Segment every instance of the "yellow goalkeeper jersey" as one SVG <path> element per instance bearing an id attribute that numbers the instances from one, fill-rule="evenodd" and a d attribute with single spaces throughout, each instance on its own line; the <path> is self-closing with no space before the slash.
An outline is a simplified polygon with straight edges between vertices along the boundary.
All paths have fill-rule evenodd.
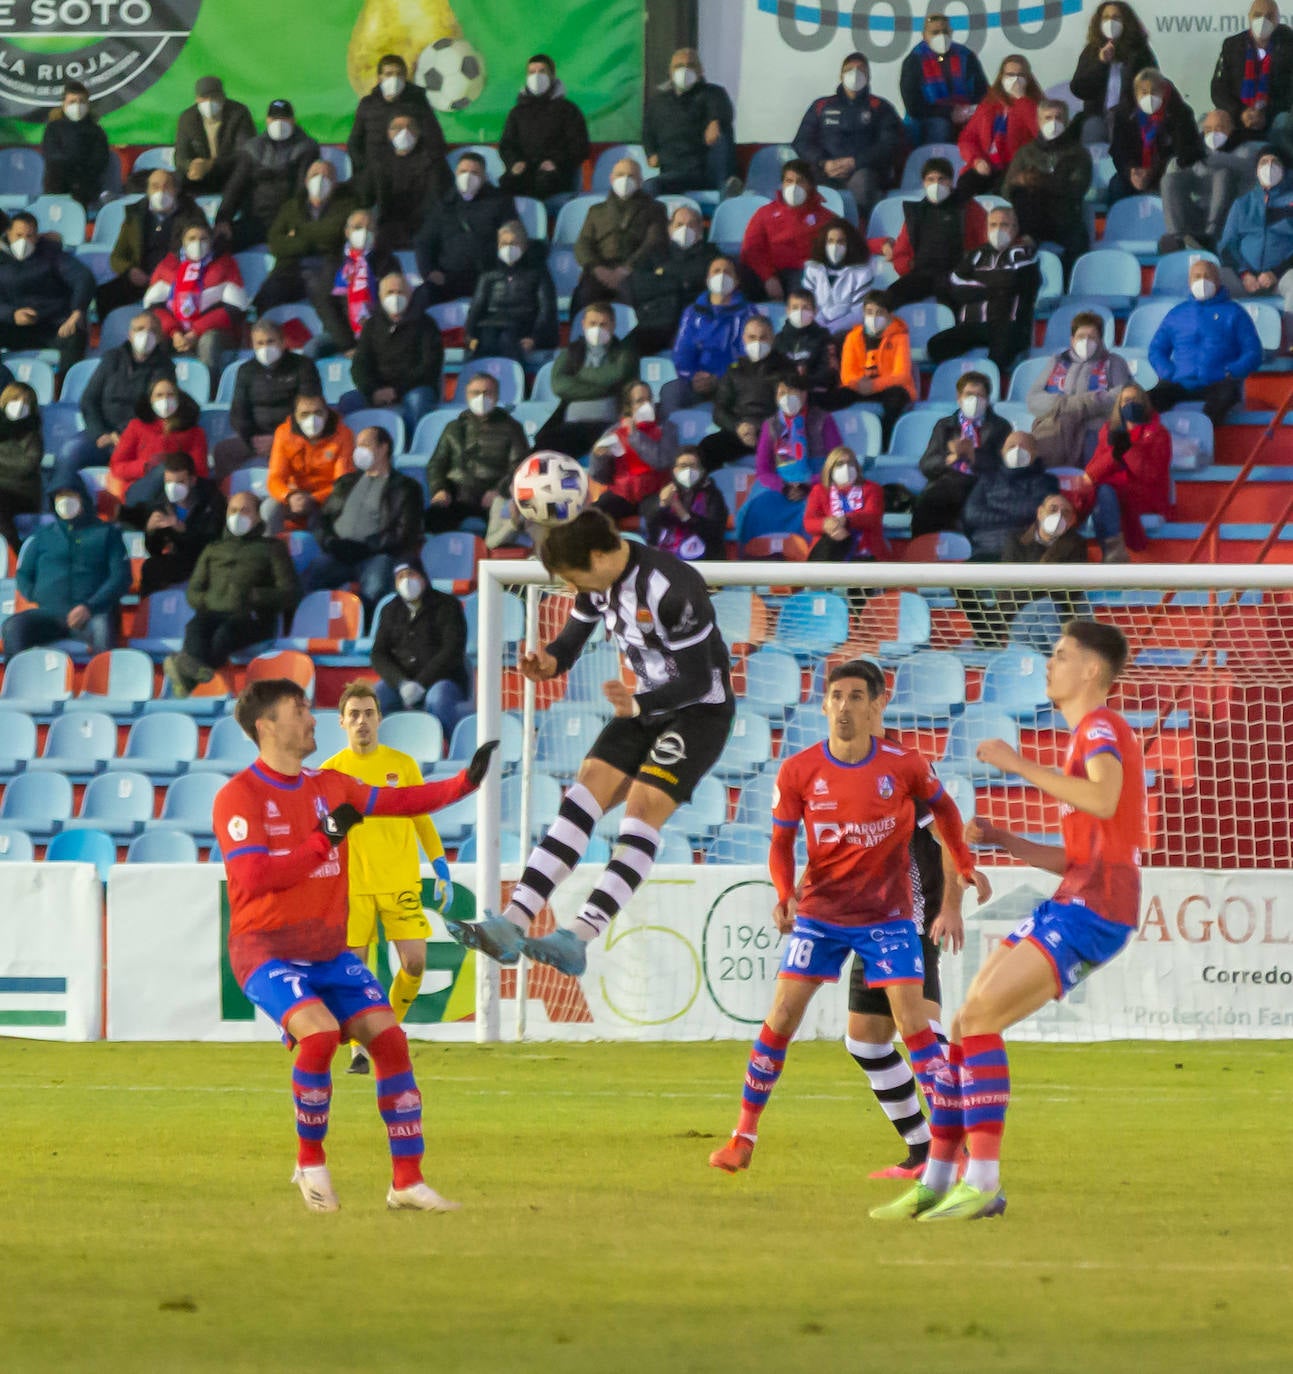
<path id="1" fill-rule="evenodd" d="M 370 817 L 349 832 L 349 890 L 352 895 L 379 895 L 420 887 L 418 840 L 430 862 L 445 855 L 436 827 L 428 815 L 413 817 Z M 414 758 L 380 743 L 372 753 L 360 756 L 347 747 L 321 765 L 375 786 L 413 786 L 424 781 Z"/>

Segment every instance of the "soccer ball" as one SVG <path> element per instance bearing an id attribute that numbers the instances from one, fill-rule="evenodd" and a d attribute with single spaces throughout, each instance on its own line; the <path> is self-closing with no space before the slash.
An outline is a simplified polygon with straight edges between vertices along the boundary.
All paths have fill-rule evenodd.
<path id="1" fill-rule="evenodd" d="M 513 477 L 511 491 L 515 509 L 522 519 L 542 525 L 564 524 L 574 519 L 584 507 L 588 493 L 587 473 L 573 457 L 553 451 L 540 451 L 529 456 L 518 467 Z"/>
<path id="2" fill-rule="evenodd" d="M 448 112 L 464 110 L 482 94 L 487 74 L 483 59 L 471 44 L 460 38 L 443 38 L 423 50 L 416 63 L 414 80 L 426 89 L 428 101 L 435 110 Z"/>

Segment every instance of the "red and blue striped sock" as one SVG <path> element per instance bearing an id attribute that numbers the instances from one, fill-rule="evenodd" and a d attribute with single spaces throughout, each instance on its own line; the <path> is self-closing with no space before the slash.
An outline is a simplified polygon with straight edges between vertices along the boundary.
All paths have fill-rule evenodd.
<path id="1" fill-rule="evenodd" d="M 328 1131 L 330 1103 L 332 1094 L 331 1062 L 340 1041 L 338 1031 L 308 1034 L 299 1043 L 292 1073 L 292 1080 L 298 1142 L 297 1165 L 303 1168 L 323 1165 L 325 1161 L 323 1142 Z"/>
<path id="2" fill-rule="evenodd" d="M 381 1117 L 386 1125 L 393 1168 L 393 1182 L 396 1189 L 405 1188 L 422 1181 L 421 1163 L 424 1151 L 422 1123 L 422 1100 L 412 1070 L 405 1033 L 398 1025 L 390 1027 L 372 1040 L 367 1047 L 375 1068 L 377 1101 Z"/>
<path id="3" fill-rule="evenodd" d="M 999 1165 L 1001 1142 L 1010 1095 L 1010 1075 L 1004 1042 L 1000 1034 L 964 1036 L 963 1040 L 964 1066 L 962 1080 L 962 1100 L 970 1159 L 965 1182 L 978 1189 L 995 1190 L 999 1185 Z"/>
<path id="4" fill-rule="evenodd" d="M 965 1132 L 961 1090 L 963 1058 L 961 1044 L 953 1043 L 948 1046 L 948 1057 L 935 1071 L 929 1091 L 931 1145 L 929 1158 L 922 1180 L 927 1186 L 940 1193 L 948 1190 L 955 1181 L 959 1157 L 964 1141 Z"/>
<path id="5" fill-rule="evenodd" d="M 945 1060 L 943 1047 L 931 1028 L 926 1028 L 903 1038 L 910 1057 L 913 1070 L 928 1103 L 932 1092 L 934 1075 Z"/>
<path id="6" fill-rule="evenodd" d="M 790 1037 L 775 1032 L 765 1022 L 751 1049 L 743 1087 L 741 1108 L 736 1133 L 752 1140 L 757 1139 L 758 1122 L 783 1068 Z"/>

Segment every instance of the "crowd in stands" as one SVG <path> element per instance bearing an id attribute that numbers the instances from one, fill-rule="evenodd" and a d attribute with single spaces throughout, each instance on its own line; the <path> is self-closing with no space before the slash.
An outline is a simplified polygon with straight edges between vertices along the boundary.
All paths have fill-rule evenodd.
<path id="1" fill-rule="evenodd" d="M 683 48 L 644 104 L 641 152 L 614 159 L 589 203 L 572 207 L 591 150 L 584 115 L 545 54 L 530 58 L 498 148 L 449 151 L 434 110 L 399 56 L 382 57 L 344 149 L 321 148 L 283 97 L 257 117 L 215 75 L 201 78 L 176 127 L 172 160 L 136 170 L 106 261 L 85 258 L 26 209 L 0 215 L 0 348 L 8 355 L 51 349 L 63 384 L 96 340 L 93 369 L 76 390 L 74 425 L 45 425 L 37 391 L 0 364 L 0 534 L 16 554 L 20 609 L 2 625 L 5 651 L 70 638 L 94 649 L 110 646 L 130 576 L 122 529 L 144 536 L 140 593 L 184 585 L 195 616 L 165 672 L 177 697 L 194 691 L 234 653 L 270 637 L 306 591 L 353 586 L 379 621 L 374 658 L 389 708 L 431 709 L 451 726 L 467 688 L 456 622 L 419 563 L 424 536 L 465 531 L 495 549 L 529 542 L 508 498 L 511 473 L 528 452 L 549 447 L 587 459 L 596 503 L 638 536 L 687 558 L 715 558 L 763 533 L 800 534 L 812 560 L 875 560 L 894 556 L 884 517 L 908 507 L 911 535 L 959 530 L 976 560 L 1061 561 L 1087 558 L 1089 534 L 1107 560 L 1145 548 L 1145 518 L 1169 513 L 1172 443 L 1160 415 L 1184 403 L 1221 423 L 1264 354 L 1245 301 L 1266 297 L 1293 313 L 1293 39 L 1272 0 L 1253 0 L 1248 27 L 1221 45 L 1207 111 L 1192 110 L 1158 62 L 1132 6 L 1117 0 L 1096 7 L 1064 99 L 1045 95 L 1026 55 L 1011 54 L 990 74 L 935 12 L 900 70 L 901 111 L 873 91 L 867 57 L 846 56 L 834 92 L 811 101 L 763 197 L 743 197 L 729 96 Z M 1101 203 L 1161 195 L 1165 231 L 1157 251 L 1191 250 L 1188 281 L 1149 339 L 1143 386 L 1098 309 L 1080 309 L 1026 391 L 1031 430 L 997 411 L 1004 379 L 1034 350 L 1046 252 L 1070 274 L 1091 246 L 1090 191 L 1107 155 Z M 43 134 L 45 189 L 103 215 L 111 200 L 113 156 L 84 87 L 70 81 Z M 921 401 L 929 366 L 961 366 L 907 486 L 868 480 L 869 464 Z M 569 206 L 583 213 L 561 262 L 550 228 Z M 879 445 L 864 446 L 844 421 L 864 411 L 879 423 Z M 318 556 L 298 571 L 281 536 L 307 534 Z M 513 414 L 523 376 L 544 414 Z M 913 334 L 916 309 L 936 312 L 942 327 Z M 320 370 L 340 362 L 342 385 L 329 389 Z"/>

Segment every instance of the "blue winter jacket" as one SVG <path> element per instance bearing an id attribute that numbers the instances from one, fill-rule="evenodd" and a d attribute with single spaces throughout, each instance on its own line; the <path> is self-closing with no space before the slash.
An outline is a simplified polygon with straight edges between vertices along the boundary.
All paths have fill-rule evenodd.
<path id="1" fill-rule="evenodd" d="M 1269 271 L 1279 276 L 1293 266 L 1293 179 L 1287 179 L 1269 195 L 1259 186 L 1238 197 L 1231 206 L 1219 245 L 1220 256 L 1225 263 L 1239 273 Z"/>
<path id="2" fill-rule="evenodd" d="M 76 605 L 85 605 L 93 614 L 114 610 L 131 585 L 131 565 L 120 528 L 99 519 L 82 485 L 83 510 L 73 522 L 59 518 L 39 528 L 23 548 L 16 575 L 19 592 L 44 611 L 63 617 Z"/>
<path id="3" fill-rule="evenodd" d="M 683 312 L 673 349 L 673 361 L 680 377 L 689 378 L 700 370 L 721 377 L 742 354 L 742 337 L 746 322 L 757 314 L 740 291 L 735 291 L 726 305 L 713 305 L 707 293 L 703 293 Z"/>
<path id="4" fill-rule="evenodd" d="M 834 94 L 814 101 L 805 112 L 794 140 L 794 147 L 799 156 L 814 166 L 822 176 L 821 167 L 826 161 L 847 157 L 853 158 L 858 168 L 868 168 L 880 173 L 886 186 L 892 181 L 887 174 L 894 170 L 904 141 L 902 122 L 893 105 L 868 91 L 850 98 L 841 84 Z"/>
<path id="5" fill-rule="evenodd" d="M 1262 347 L 1254 324 L 1244 309 L 1231 300 L 1227 291 L 1221 287 L 1209 301 L 1188 300 L 1174 307 L 1166 314 L 1150 342 L 1148 351 L 1150 363 L 1160 380 L 1169 381 L 1188 389 L 1200 389 L 1230 377 L 1241 380 L 1257 369 L 1262 360 Z"/>

